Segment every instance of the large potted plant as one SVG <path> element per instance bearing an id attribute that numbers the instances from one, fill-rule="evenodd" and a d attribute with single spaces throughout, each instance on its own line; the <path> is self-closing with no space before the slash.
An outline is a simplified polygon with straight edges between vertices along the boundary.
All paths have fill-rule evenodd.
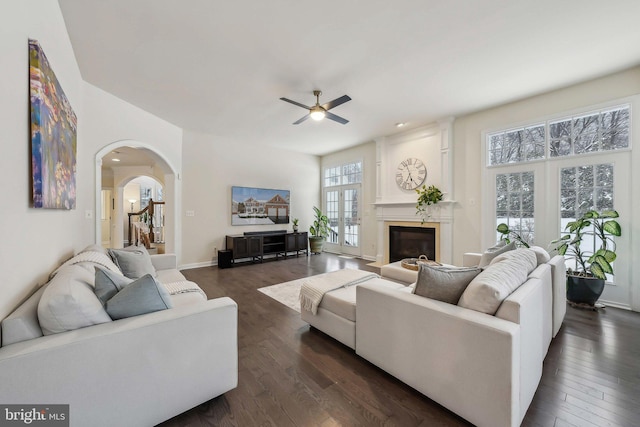
<path id="1" fill-rule="evenodd" d="M 569 254 L 576 260 L 576 269 L 567 269 L 567 300 L 574 303 L 594 306 L 604 289 L 607 274 L 614 275 L 612 263 L 617 257 L 614 236 L 621 236 L 621 228 L 616 219 L 620 216 L 616 210 L 598 212 L 594 210 L 590 210 L 574 221 L 569 222 L 565 228 L 567 234 L 551 242 L 552 247 L 561 255 Z M 598 250 L 594 252 L 586 250 L 582 244 L 585 235 L 589 236 L 593 235 L 597 240 Z"/>
<path id="2" fill-rule="evenodd" d="M 313 253 L 321 253 L 325 241 L 328 236 L 329 230 L 329 221 L 327 216 L 318 208 L 314 206 L 313 207 L 315 218 L 310 228 L 310 237 L 309 235 L 310 251 Z"/>

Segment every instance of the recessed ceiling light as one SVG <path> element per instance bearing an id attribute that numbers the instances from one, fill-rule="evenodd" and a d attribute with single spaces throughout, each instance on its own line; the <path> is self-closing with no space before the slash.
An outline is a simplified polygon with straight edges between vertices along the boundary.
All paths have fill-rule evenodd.
<path id="1" fill-rule="evenodd" d="M 118 158 L 113 158 L 112 161 L 116 162 L 120 162 L 121 160 Z"/>
<path id="2" fill-rule="evenodd" d="M 401 122 L 399 122 L 394 125 L 399 128 L 404 126 L 408 123 Z"/>

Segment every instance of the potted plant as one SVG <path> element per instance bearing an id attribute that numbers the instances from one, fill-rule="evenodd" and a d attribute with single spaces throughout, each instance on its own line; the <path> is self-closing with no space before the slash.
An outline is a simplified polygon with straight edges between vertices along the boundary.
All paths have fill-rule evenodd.
<path id="1" fill-rule="evenodd" d="M 298 227 L 299 219 L 297 218 L 293 218 L 292 220 L 293 232 L 296 233 L 298 232 Z"/>
<path id="2" fill-rule="evenodd" d="M 309 237 L 310 249 L 312 253 L 321 253 L 325 241 L 328 236 L 329 230 L 329 221 L 327 216 L 318 208 L 314 206 L 313 208 L 315 217 L 313 223 L 310 227 L 310 235 Z"/>
<path id="3" fill-rule="evenodd" d="M 616 244 L 612 236 L 621 236 L 621 228 L 616 219 L 620 216 L 616 210 L 598 212 L 594 210 L 590 210 L 574 221 L 569 222 L 564 229 L 569 233 L 551 242 L 552 247 L 561 255 L 570 254 L 576 261 L 576 269 L 567 269 L 567 298 L 570 302 L 594 306 L 603 291 L 606 280 L 606 274 L 614 275 L 611 263 L 617 258 Z M 597 240 L 600 247 L 595 253 L 585 250 L 581 244 L 586 231 L 590 231 L 593 226 L 593 235 Z"/>
<path id="4" fill-rule="evenodd" d="M 439 189 L 433 185 L 428 187 L 423 184 L 422 187 L 415 190 L 418 195 L 418 198 L 416 208 L 416 215 L 421 215 L 422 219 L 422 223 L 431 216 L 430 207 L 432 205 L 434 205 L 441 201 L 443 197 L 443 193 Z"/>
<path id="5" fill-rule="evenodd" d="M 512 238 L 517 242 L 516 245 L 528 248 L 530 247 L 524 238 L 518 233 L 510 229 L 506 223 L 502 223 L 497 226 L 496 230 L 501 234 L 501 239 L 505 241 L 508 245 L 511 241 Z"/>

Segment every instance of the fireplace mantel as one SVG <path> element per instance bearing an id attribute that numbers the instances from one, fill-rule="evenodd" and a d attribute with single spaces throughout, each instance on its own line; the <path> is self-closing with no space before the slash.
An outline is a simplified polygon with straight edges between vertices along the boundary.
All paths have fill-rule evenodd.
<path id="1" fill-rule="evenodd" d="M 440 255 L 440 262 L 452 265 L 453 257 L 452 245 L 453 233 L 453 216 L 455 201 L 452 191 L 453 187 L 452 159 L 453 155 L 452 134 L 453 118 L 448 118 L 431 125 L 405 133 L 383 138 L 376 139 L 376 200 L 374 204 L 378 226 L 378 235 L 376 262 L 381 265 L 388 263 L 388 224 L 392 222 L 401 222 L 411 226 L 423 226 L 422 218 L 416 214 L 417 194 L 413 191 L 407 191 L 397 187 L 395 180 L 395 173 L 398 161 L 405 158 L 414 157 L 422 159 L 427 164 L 428 172 L 425 184 L 437 186 L 443 193 L 444 199 L 432 207 L 426 221 L 439 226 L 439 246 L 437 250 Z"/>

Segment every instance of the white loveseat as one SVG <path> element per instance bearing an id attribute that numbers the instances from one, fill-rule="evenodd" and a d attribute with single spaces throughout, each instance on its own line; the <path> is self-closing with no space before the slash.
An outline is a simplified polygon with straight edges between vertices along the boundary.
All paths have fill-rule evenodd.
<path id="1" fill-rule="evenodd" d="M 197 292 L 180 293 L 170 296 L 174 308 L 44 336 L 38 320 L 38 304 L 47 287 L 56 281 L 75 281 L 88 290 L 93 285 L 87 264 L 68 266 L 37 291 L 2 322 L 3 344 L 0 350 L 0 401 L 4 404 L 69 404 L 71 426 L 148 426 L 157 424 L 236 387 L 238 378 L 237 333 L 237 304 L 229 298 L 206 299 Z M 159 282 L 185 281 L 184 277 L 176 268 L 176 257 L 170 254 L 150 256 Z"/>

